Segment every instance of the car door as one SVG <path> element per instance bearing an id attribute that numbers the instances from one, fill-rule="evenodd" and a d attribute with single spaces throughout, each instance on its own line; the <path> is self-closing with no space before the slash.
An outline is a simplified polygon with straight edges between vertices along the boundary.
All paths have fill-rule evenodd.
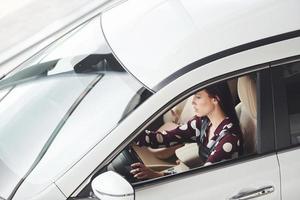
<path id="1" fill-rule="evenodd" d="M 197 171 L 191 171 L 186 174 L 179 175 L 172 179 L 154 183 L 150 185 L 142 186 L 136 188 L 136 200 L 144 200 L 157 199 L 161 200 L 165 199 L 184 200 L 194 200 L 205 199 L 209 200 L 228 199 L 247 199 L 243 197 L 257 197 L 261 194 L 271 192 L 269 195 L 262 196 L 258 199 L 280 199 L 278 170 L 276 156 L 274 155 L 270 155 L 259 158 L 254 158 L 247 161 L 242 161 L 239 163 L 224 165 L 214 168 L 208 168 Z"/>
<path id="2" fill-rule="evenodd" d="M 276 154 L 274 151 L 274 137 L 272 104 L 271 84 L 269 69 L 268 68 L 251 74 L 250 75 L 255 77 L 256 83 L 257 107 L 257 124 L 256 151 L 240 158 L 219 163 L 209 166 L 191 169 L 191 170 L 168 177 L 164 177 L 157 180 L 151 180 L 133 184 L 135 189 L 135 200 L 148 200 L 152 199 L 161 200 L 169 199 L 182 200 L 192 200 L 207 199 L 211 200 L 226 199 L 250 199 L 255 198 L 273 200 L 280 199 L 280 185 L 279 168 Z"/>
<path id="3" fill-rule="evenodd" d="M 282 199 L 295 200 L 300 198 L 300 193 L 298 189 L 300 184 L 300 176 L 299 172 L 300 166 L 300 160 L 299 156 L 300 152 L 300 108 L 299 104 L 300 100 L 300 64 L 299 59 L 291 59 L 283 63 L 274 63 L 272 67 L 272 75 L 273 79 L 275 110 L 276 128 L 278 157 L 280 168 L 282 195 Z"/>

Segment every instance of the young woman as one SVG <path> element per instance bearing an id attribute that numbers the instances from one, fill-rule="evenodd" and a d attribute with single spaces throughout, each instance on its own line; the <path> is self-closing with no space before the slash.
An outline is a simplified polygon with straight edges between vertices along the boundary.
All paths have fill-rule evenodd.
<path id="1" fill-rule="evenodd" d="M 137 141 L 136 141 L 139 146 L 149 146 L 153 148 L 168 147 L 180 144 L 187 143 L 197 142 L 199 149 L 199 155 L 204 161 L 205 165 L 209 165 L 223 160 L 235 158 L 242 153 L 242 136 L 239 125 L 239 122 L 235 112 L 233 101 L 227 84 L 224 81 L 223 83 L 215 84 L 195 93 L 192 103 L 197 115 L 195 116 L 185 124 L 178 127 L 170 131 L 155 132 L 153 131 L 146 131 L 138 137 Z M 159 177 L 165 175 L 163 172 L 157 172 L 152 170 L 141 163 L 135 163 L 130 166 L 134 169 L 130 170 L 136 179 L 145 179 Z"/>

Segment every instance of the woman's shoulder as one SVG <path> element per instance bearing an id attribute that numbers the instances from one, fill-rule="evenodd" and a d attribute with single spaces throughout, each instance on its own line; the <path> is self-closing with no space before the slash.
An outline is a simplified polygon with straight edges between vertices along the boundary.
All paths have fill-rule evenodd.
<path id="1" fill-rule="evenodd" d="M 222 129 L 227 130 L 239 130 L 240 128 L 239 129 L 239 124 L 236 122 L 235 122 L 229 118 L 227 117 L 226 117 L 223 122 L 223 126 Z"/>
<path id="2" fill-rule="evenodd" d="M 239 125 L 235 125 L 229 118 L 226 118 L 223 125 L 223 130 L 220 132 L 223 132 L 223 135 L 219 143 L 221 146 L 225 144 L 226 144 L 235 148 L 239 150 L 237 151 L 241 151 L 238 149 L 241 149 L 243 145 L 243 140 L 241 130 L 239 127 Z M 220 134 L 221 136 L 221 133 Z"/>

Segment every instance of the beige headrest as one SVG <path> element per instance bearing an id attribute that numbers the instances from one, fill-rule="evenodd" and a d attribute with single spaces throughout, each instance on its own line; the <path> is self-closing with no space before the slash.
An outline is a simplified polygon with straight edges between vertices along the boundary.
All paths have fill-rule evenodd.
<path id="1" fill-rule="evenodd" d="M 243 76 L 239 78 L 238 79 L 238 87 L 237 85 L 238 90 L 238 94 L 241 101 L 245 107 L 249 114 L 253 119 L 256 119 L 257 117 L 257 112 L 256 93 L 256 85 L 255 81 L 248 76 Z"/>

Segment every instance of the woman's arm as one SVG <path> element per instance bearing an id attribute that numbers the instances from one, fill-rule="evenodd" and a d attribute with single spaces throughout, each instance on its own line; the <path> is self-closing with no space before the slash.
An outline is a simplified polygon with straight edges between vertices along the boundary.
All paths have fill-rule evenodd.
<path id="1" fill-rule="evenodd" d="M 149 131 L 147 130 L 138 137 L 136 141 L 137 145 L 142 146 L 149 146 L 153 148 L 169 147 L 172 146 L 179 144 L 186 143 L 191 143 L 196 141 L 196 132 L 199 131 L 197 127 L 201 127 L 201 119 L 196 117 L 194 118 L 183 125 L 181 125 L 174 129 L 169 131 Z"/>

